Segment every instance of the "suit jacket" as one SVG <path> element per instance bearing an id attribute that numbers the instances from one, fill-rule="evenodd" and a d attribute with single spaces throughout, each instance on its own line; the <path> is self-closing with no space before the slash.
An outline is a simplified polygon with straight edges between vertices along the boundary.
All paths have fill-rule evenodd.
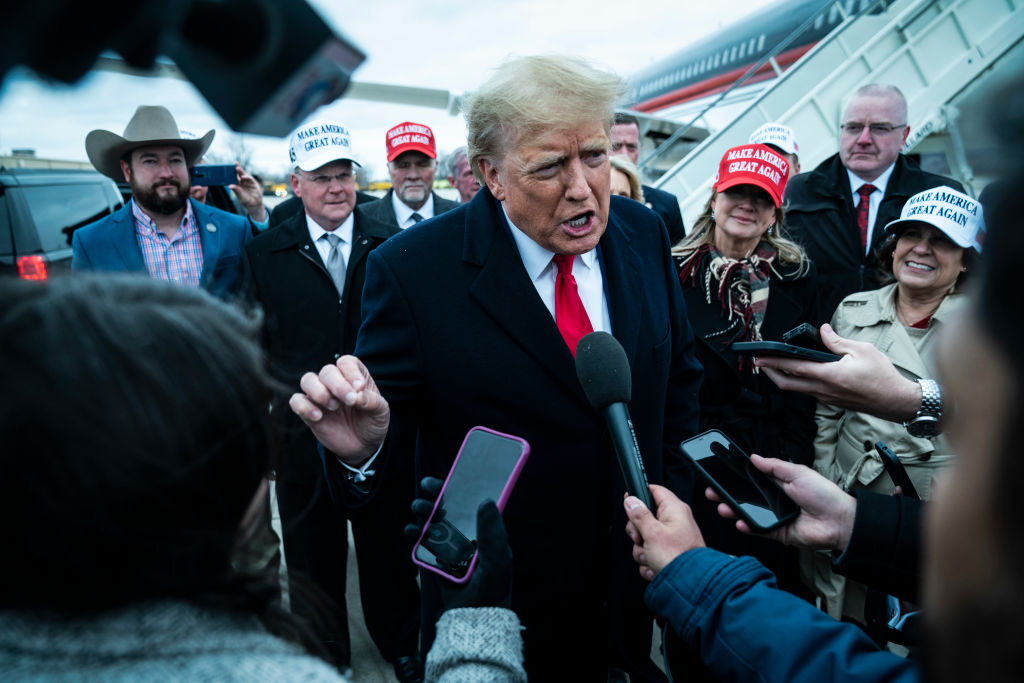
<path id="1" fill-rule="evenodd" d="M 250 224 L 246 218 L 195 202 L 189 198 L 196 220 L 203 252 L 203 265 L 199 285 L 213 294 L 222 298 L 232 295 L 238 288 L 242 251 L 251 238 Z M 137 239 L 134 218 L 130 202 L 116 212 L 78 230 L 73 234 L 72 245 L 73 250 L 72 267 L 75 270 L 123 271 L 148 273 Z"/>
<path id="2" fill-rule="evenodd" d="M 642 188 L 646 204 L 662 218 L 668 231 L 670 244 L 674 245 L 685 237 L 685 229 L 678 200 L 674 194 L 652 187 L 643 184 Z"/>
<path id="3" fill-rule="evenodd" d="M 885 238 L 884 228 L 890 222 L 899 218 L 904 203 L 913 195 L 930 188 L 945 185 L 963 192 L 961 184 L 950 178 L 925 172 L 910 158 L 899 155 L 878 210 L 868 254 L 863 253 L 847 171 L 836 153 L 812 171 L 791 178 L 786 188 L 786 210 L 785 227 L 796 241 L 802 244 L 817 267 L 825 289 L 823 302 L 829 315 L 846 296 L 854 292 L 876 289 L 881 286 L 884 275 L 875 253 Z"/>
<path id="4" fill-rule="evenodd" d="M 369 202 L 363 207 L 367 215 L 380 222 L 400 228 L 392 203 L 393 189 L 389 189 L 383 197 L 373 202 Z M 460 206 L 459 202 L 448 200 L 439 196 L 436 192 L 432 192 L 435 217 Z"/>
<path id="5" fill-rule="evenodd" d="M 503 514 L 515 559 L 512 605 L 525 623 L 527 668 L 533 681 L 539 667 L 622 666 L 637 675 L 633 680 L 664 680 L 649 660 L 651 621 L 642 604 L 643 585 L 631 556 L 622 506 L 623 485 L 602 415 L 588 403 L 576 375 L 573 357 L 526 272 L 498 202 L 483 187 L 471 202 L 424 223 L 431 229 L 403 231 L 369 256 L 363 302 L 364 318 L 355 349 L 393 408 L 386 458 L 415 456 L 420 475 L 445 477 L 467 431 L 478 424 L 527 439 L 532 451 Z M 630 408 L 648 478 L 689 498 L 693 479 L 677 445 L 697 429 L 697 396 L 701 373 L 667 241 L 653 213 L 630 199 L 612 197 L 610 223 L 599 244 L 612 331 L 624 348 L 631 368 L 633 392 Z M 427 608 L 422 623 L 426 629 L 438 616 Z M 551 570 L 564 562 L 569 572 Z"/>
<path id="6" fill-rule="evenodd" d="M 369 218 L 357 207 L 354 214 L 352 250 L 347 262 L 344 292 L 341 298 L 309 234 L 304 210 L 296 214 L 277 227 L 254 238 L 245 249 L 244 279 L 247 295 L 262 306 L 264 313 L 264 342 L 274 376 L 291 387 L 297 387 L 302 374 L 333 362 L 341 355 L 352 352 L 361 318 L 361 297 L 368 253 L 399 230 Z M 285 407 L 286 443 L 301 442 L 289 449 L 288 476 L 313 482 L 320 474 L 320 462 L 312 436 Z"/>

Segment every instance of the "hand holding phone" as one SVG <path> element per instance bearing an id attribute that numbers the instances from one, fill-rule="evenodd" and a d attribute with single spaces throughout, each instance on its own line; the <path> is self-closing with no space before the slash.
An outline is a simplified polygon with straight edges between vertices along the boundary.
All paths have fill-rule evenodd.
<path id="1" fill-rule="evenodd" d="M 820 362 L 834 362 L 842 359 L 839 355 L 782 342 L 768 341 L 758 341 L 754 342 L 733 342 L 730 348 L 739 355 L 765 356 L 775 356 Z"/>
<path id="2" fill-rule="evenodd" d="M 503 509 L 529 454 L 529 445 L 525 440 L 482 427 L 474 427 L 468 432 L 412 552 L 414 563 L 451 581 L 462 584 L 470 580 L 477 562 L 478 529 L 477 523 L 481 505 L 487 501 L 493 501 L 499 511 Z M 413 504 L 416 511 L 419 502 Z"/>
<path id="3" fill-rule="evenodd" d="M 767 532 L 795 519 L 801 510 L 789 497 L 775 481 L 753 466 L 748 455 L 718 430 L 710 430 L 682 443 L 681 448 L 697 470 L 727 505 L 754 531 Z"/>
<path id="4" fill-rule="evenodd" d="M 910 478 L 908 473 L 896 454 L 883 442 L 880 441 L 875 443 L 875 448 L 881 459 L 883 466 L 895 485 L 899 486 L 905 496 L 915 499 L 921 499 Z"/>

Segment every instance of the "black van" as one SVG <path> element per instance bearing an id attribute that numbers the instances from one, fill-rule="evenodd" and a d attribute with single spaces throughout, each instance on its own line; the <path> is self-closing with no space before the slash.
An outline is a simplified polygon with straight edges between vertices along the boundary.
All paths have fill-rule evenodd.
<path id="1" fill-rule="evenodd" d="M 71 239 L 75 230 L 112 213 L 124 204 L 115 182 L 96 171 L 51 169 L 8 169 L 0 166 L 0 275 L 16 275 L 28 279 L 44 279 L 49 275 L 69 270 L 72 256 Z"/>

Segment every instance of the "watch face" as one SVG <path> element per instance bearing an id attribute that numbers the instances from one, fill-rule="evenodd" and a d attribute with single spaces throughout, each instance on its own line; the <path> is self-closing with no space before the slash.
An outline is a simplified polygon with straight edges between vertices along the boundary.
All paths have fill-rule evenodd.
<path id="1" fill-rule="evenodd" d="M 938 420 L 931 416 L 921 416 L 906 425 L 907 432 L 912 436 L 918 438 L 933 438 L 937 436 L 942 432 Z"/>

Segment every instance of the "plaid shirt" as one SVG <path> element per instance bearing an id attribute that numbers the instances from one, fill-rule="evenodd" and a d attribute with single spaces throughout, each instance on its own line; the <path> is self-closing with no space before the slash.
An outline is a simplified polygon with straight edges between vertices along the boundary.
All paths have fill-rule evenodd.
<path id="1" fill-rule="evenodd" d="M 186 202 L 186 211 L 178 231 L 171 239 L 157 229 L 155 222 L 141 210 L 135 202 L 131 200 L 132 211 L 135 221 L 137 239 L 148 271 L 152 277 L 198 287 L 203 266 L 203 257 L 201 241 L 190 200 Z"/>

